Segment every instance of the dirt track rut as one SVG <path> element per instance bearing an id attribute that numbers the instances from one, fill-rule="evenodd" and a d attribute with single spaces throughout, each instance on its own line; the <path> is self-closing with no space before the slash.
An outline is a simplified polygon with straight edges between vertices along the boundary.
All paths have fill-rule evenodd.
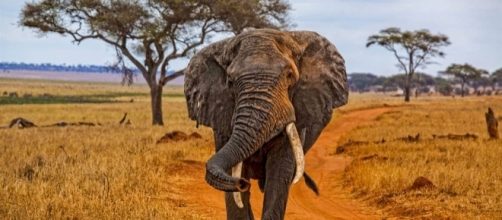
<path id="1" fill-rule="evenodd" d="M 302 181 L 292 186 L 286 212 L 286 219 L 307 219 L 311 220 L 330 219 L 381 219 L 376 210 L 350 198 L 349 192 L 342 188 L 341 184 L 343 172 L 347 165 L 351 162 L 351 158 L 339 155 L 334 155 L 333 153 L 341 137 L 357 127 L 373 121 L 376 117 L 392 109 L 387 107 L 377 108 L 352 111 L 341 115 L 330 122 L 306 157 L 306 170 L 313 178 L 319 186 L 321 195 L 317 197 Z M 184 187 L 186 191 L 187 205 L 210 219 L 226 219 L 223 193 L 213 189 L 204 180 L 204 164 L 192 164 L 189 166 L 198 166 L 190 169 L 193 176 L 193 182 L 189 183 L 190 187 Z M 255 180 L 251 188 L 251 201 L 254 214 L 256 219 L 260 219 L 263 196 L 259 190 Z"/>

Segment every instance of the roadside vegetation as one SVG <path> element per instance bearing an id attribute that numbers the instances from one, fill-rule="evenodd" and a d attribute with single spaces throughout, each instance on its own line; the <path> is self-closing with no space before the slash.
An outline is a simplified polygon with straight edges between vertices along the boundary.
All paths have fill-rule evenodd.
<path id="1" fill-rule="evenodd" d="M 52 124 L 61 121 L 73 122 L 82 121 L 100 123 L 100 126 L 39 127 L 22 129 L 0 129 L 0 205 L 0 219 L 7 219 L 88 219 L 139 219 L 143 218 L 158 219 L 207 219 L 209 215 L 195 211 L 187 206 L 180 186 L 194 180 L 186 168 L 188 163 L 202 164 L 213 152 L 212 134 L 208 128 L 195 128 L 195 123 L 186 118 L 186 107 L 181 87 L 166 87 L 164 106 L 167 122 L 165 127 L 151 126 L 151 117 L 148 110 L 149 102 L 148 87 L 139 85 L 126 87 L 110 84 L 82 83 L 67 83 L 46 81 L 12 80 L 0 79 L 0 91 L 16 92 L 21 96 L 29 93 L 36 96 L 48 93 L 56 97 L 66 96 L 73 97 L 83 96 L 104 98 L 114 102 L 77 104 L 60 103 L 56 104 L 0 104 L 0 126 L 8 125 L 13 118 L 20 117 L 26 118 L 40 126 Z M 201 134 L 202 138 L 156 144 L 166 132 L 177 130 L 188 133 L 195 132 Z M 131 125 L 119 125 L 119 121 L 126 111 Z"/>
<path id="2" fill-rule="evenodd" d="M 502 218 L 502 162 L 499 157 L 502 153 L 502 140 L 489 140 L 484 115 L 488 107 L 492 107 L 499 115 L 498 120 L 502 122 L 502 97 L 487 97 L 452 98 L 446 99 L 430 98 L 417 102 L 412 106 L 396 108 L 380 116 L 370 125 L 354 130 L 339 143 L 338 154 L 344 149 L 342 154 L 351 155 L 354 160 L 345 173 L 345 185 L 353 191 L 354 195 L 380 208 L 390 216 L 421 218 L 488 219 Z M 430 183 L 414 183 L 420 177 L 425 177 Z"/>

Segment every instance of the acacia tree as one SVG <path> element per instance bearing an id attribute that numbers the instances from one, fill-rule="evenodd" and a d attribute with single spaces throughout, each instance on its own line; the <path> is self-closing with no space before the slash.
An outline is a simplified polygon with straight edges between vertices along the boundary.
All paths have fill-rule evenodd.
<path id="1" fill-rule="evenodd" d="M 423 68 L 427 65 L 432 63 L 431 59 L 435 57 L 444 57 L 444 53 L 439 49 L 450 44 L 448 37 L 442 34 L 431 34 L 428 30 L 406 31 L 402 31 L 398 28 L 393 27 L 382 30 L 377 34 L 369 36 L 366 46 L 367 48 L 375 44 L 379 45 L 392 52 L 395 57 L 398 61 L 398 68 L 404 72 L 406 76 L 404 84 L 404 89 L 405 101 L 409 103 L 410 97 L 410 91 L 412 78 L 414 74 L 419 67 Z"/>
<path id="2" fill-rule="evenodd" d="M 488 71 L 482 69 L 478 69 L 469 64 L 465 63 L 467 64 L 452 64 L 444 71 L 443 71 L 439 73 L 452 76 L 461 81 L 461 96 L 464 97 L 465 95 L 465 84 L 474 79 L 480 78 L 484 75 L 488 75 Z"/>
<path id="3" fill-rule="evenodd" d="M 474 88 L 476 93 L 479 94 L 481 94 L 480 88 L 483 88 L 482 93 L 484 93 L 486 92 L 486 88 L 492 85 L 492 81 L 489 77 L 487 71 L 486 75 L 480 75 L 480 76 L 475 78 L 472 80 L 470 85 Z"/>
<path id="4" fill-rule="evenodd" d="M 439 93 L 443 95 L 448 96 L 452 94 L 453 90 L 453 88 L 450 81 L 441 77 L 436 77 L 434 78 L 435 84 L 435 90 Z"/>
<path id="5" fill-rule="evenodd" d="M 494 92 L 497 86 L 500 87 L 502 86 L 502 68 L 500 68 L 496 70 L 490 75 L 492 89 Z"/>
<path id="6" fill-rule="evenodd" d="M 275 28 L 283 28 L 288 26 L 287 19 L 290 5 L 282 0 L 249 0 L 243 1 L 233 0 L 88 0 L 43 0 L 26 4 L 22 10 L 20 22 L 23 26 L 32 28 L 42 33 L 56 33 L 66 36 L 70 36 L 77 45 L 83 41 L 92 39 L 101 41 L 115 48 L 119 58 L 124 58 L 134 65 L 145 79 L 150 89 L 152 118 L 152 124 L 157 125 L 163 125 L 162 108 L 162 94 L 163 86 L 169 81 L 183 74 L 183 69 L 168 75 L 169 63 L 173 60 L 189 56 L 194 53 L 195 49 L 202 45 L 214 34 L 224 32 L 239 33 L 249 27 L 258 28 L 266 27 Z"/>
<path id="7" fill-rule="evenodd" d="M 370 87 L 375 85 L 377 82 L 378 78 L 379 77 L 375 75 L 370 73 L 352 73 L 348 75 L 348 80 L 349 86 L 351 90 L 356 91 L 360 93 L 363 92 L 368 91 Z"/>

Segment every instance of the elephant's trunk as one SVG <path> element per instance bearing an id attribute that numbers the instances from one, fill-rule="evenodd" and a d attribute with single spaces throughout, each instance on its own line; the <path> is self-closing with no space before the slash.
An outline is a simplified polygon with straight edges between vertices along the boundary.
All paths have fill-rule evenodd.
<path id="1" fill-rule="evenodd" d="M 265 75 L 260 83 L 243 83 L 244 80 L 238 84 L 240 90 L 233 120 L 233 132 L 227 143 L 214 155 L 210 158 L 206 165 L 206 180 L 209 184 L 217 189 L 229 192 L 243 192 L 248 190 L 250 185 L 246 179 L 240 177 L 240 172 L 238 172 L 238 165 L 242 166 L 242 162 L 254 153 L 269 140 L 281 132 L 286 131 L 289 137 L 297 163 L 297 173 L 294 178 L 295 182 L 299 179 L 298 175 L 303 175 L 303 153 L 299 138 L 293 123 L 295 121 L 293 108 L 287 93 L 287 86 L 282 85 L 277 81 L 263 79 L 267 77 Z M 235 165 L 237 169 L 232 172 L 233 176 L 229 175 L 229 173 Z M 236 196 L 236 202 L 240 207 L 239 200 Z M 256 78 L 256 74 L 252 77 Z"/>
<path id="2" fill-rule="evenodd" d="M 235 151 L 239 146 L 238 141 L 234 138 L 232 136 L 225 146 L 209 159 L 206 165 L 206 180 L 209 184 L 215 188 L 223 191 L 232 192 L 236 191 L 243 192 L 249 190 L 250 184 L 246 179 L 238 177 L 234 177 L 230 176 L 227 172 L 234 166 L 244 160 L 239 158 L 245 158 L 245 155 L 240 155 L 242 154 Z"/>

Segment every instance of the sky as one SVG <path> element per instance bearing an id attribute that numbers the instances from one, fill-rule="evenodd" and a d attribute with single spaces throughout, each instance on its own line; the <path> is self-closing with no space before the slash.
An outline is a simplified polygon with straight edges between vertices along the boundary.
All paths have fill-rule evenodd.
<path id="1" fill-rule="evenodd" d="M 366 49 L 365 44 L 368 36 L 388 27 L 398 27 L 404 30 L 428 29 L 433 33 L 447 34 L 452 44 L 442 50 L 446 53 L 446 58 L 438 58 L 434 60 L 438 63 L 430 65 L 421 71 L 434 75 L 439 71 L 444 70 L 450 63 L 468 63 L 491 72 L 502 67 L 502 0 L 355 0 L 290 0 L 293 9 L 290 13 L 291 20 L 295 25 L 294 30 L 305 30 L 316 31 L 327 38 L 336 45 L 345 60 L 347 72 L 370 72 L 375 74 L 389 76 L 399 72 L 394 56 L 383 48 L 375 46 Z M 41 36 L 32 30 L 18 25 L 20 11 L 26 1 L 16 0 L 0 0 L 0 62 L 52 63 L 57 64 L 86 64 L 107 65 L 113 63 L 115 59 L 113 48 L 101 42 L 92 40 L 83 42 L 79 45 L 72 43 L 70 38 L 54 34 Z M 187 59 L 173 61 L 170 69 L 176 70 L 182 68 L 187 64 Z"/>

